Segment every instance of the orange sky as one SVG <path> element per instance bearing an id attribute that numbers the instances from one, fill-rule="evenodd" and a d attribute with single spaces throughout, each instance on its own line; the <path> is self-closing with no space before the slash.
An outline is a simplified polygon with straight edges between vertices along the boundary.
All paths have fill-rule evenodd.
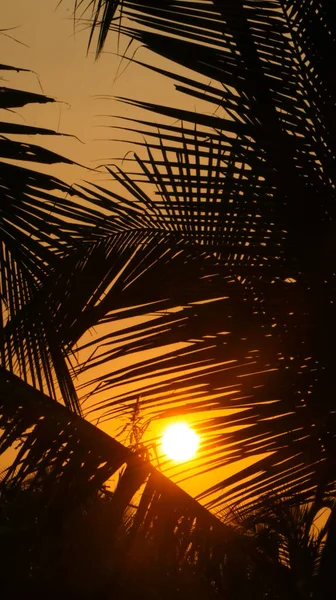
<path id="1" fill-rule="evenodd" d="M 199 110 L 209 109 L 208 105 L 202 101 L 197 102 L 175 91 L 172 82 L 139 66 L 117 56 L 117 37 L 111 34 L 108 38 L 104 53 L 97 61 L 93 49 L 87 56 L 88 26 L 84 22 L 75 24 L 72 15 L 74 0 L 63 0 L 58 7 L 58 0 L 0 0 L 2 19 L 2 29 L 13 29 L 0 37 L 1 62 L 33 71 L 38 75 L 31 73 L 11 76 L 8 83 L 14 87 L 25 87 L 28 91 L 41 92 L 40 84 L 45 94 L 59 100 L 59 104 L 28 107 L 19 112 L 32 125 L 44 126 L 76 136 L 80 141 L 68 139 L 50 140 L 48 145 L 71 158 L 92 168 L 105 163 L 112 158 L 123 156 L 132 149 L 131 141 L 123 145 L 108 140 L 121 135 L 109 128 L 118 124 L 117 115 L 139 118 L 145 114 L 140 110 L 115 101 L 111 96 L 121 96 L 161 103 L 170 101 L 184 108 Z M 131 57 L 136 50 L 136 60 L 150 60 L 149 51 L 133 44 L 126 54 Z M 160 66 L 177 69 L 170 62 L 160 58 Z M 125 51 L 129 40 L 122 39 L 119 50 L 121 54 Z M 98 177 L 100 181 L 106 180 L 106 175 Z M 6 36 L 13 36 L 17 42 Z M 61 173 L 65 173 L 63 166 Z"/>

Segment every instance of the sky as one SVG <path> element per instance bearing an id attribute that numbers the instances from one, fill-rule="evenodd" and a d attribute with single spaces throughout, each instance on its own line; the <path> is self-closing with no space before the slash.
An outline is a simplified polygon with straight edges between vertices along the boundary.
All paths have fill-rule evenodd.
<path id="1" fill-rule="evenodd" d="M 75 137 L 45 140 L 47 146 L 92 169 L 118 158 L 122 158 L 133 149 L 131 140 L 123 145 L 112 140 L 124 135 L 114 128 L 121 124 L 119 116 L 139 118 L 144 115 L 141 110 L 119 102 L 115 98 L 119 96 L 161 103 L 169 100 L 182 108 L 204 110 L 205 103 L 200 101 L 196 104 L 194 100 L 175 91 L 172 82 L 124 58 L 125 50 L 127 58 L 133 56 L 140 61 L 149 59 L 149 51 L 134 42 L 128 49 L 129 40 L 124 38 L 119 41 L 113 33 L 109 36 L 102 55 L 96 61 L 94 44 L 88 52 L 89 25 L 87 19 L 90 13 L 78 14 L 75 22 L 73 16 L 74 0 L 64 0 L 59 4 L 58 0 L 0 0 L 2 19 L 2 34 L 0 38 L 1 63 L 33 71 L 28 73 L 11 76 L 8 82 L 13 87 L 23 87 L 29 91 L 40 92 L 57 100 L 56 104 L 42 106 L 34 105 L 21 110 L 21 117 L 32 125 L 48 127 Z M 178 68 L 161 58 L 159 67 Z M 107 178 L 105 174 L 97 175 L 91 174 L 91 178 L 102 181 Z M 58 172 L 68 179 L 67 167 L 61 166 Z M 78 176 L 75 170 L 71 169 L 71 177 Z"/>
<path id="2" fill-rule="evenodd" d="M 79 22 L 75 24 L 72 14 L 74 0 L 64 0 L 58 7 L 56 0 L 15 0 L 11 2 L 0 0 L 2 4 L 2 23 L 3 34 L 0 39 L 1 62 L 25 69 L 30 69 L 33 73 L 14 75 L 9 83 L 14 87 L 21 86 L 30 91 L 41 92 L 57 100 L 57 104 L 41 106 L 35 105 L 28 107 L 21 111 L 21 116 L 32 125 L 48 127 L 75 137 L 46 140 L 53 148 L 88 167 L 93 168 L 118 155 L 123 156 L 123 148 L 117 148 L 113 142 L 101 140 L 115 137 L 106 126 L 111 126 L 116 121 L 109 115 L 118 114 L 128 115 L 130 109 L 112 100 L 112 95 L 136 95 L 138 91 L 150 86 L 149 74 L 145 75 L 145 71 L 127 63 L 120 65 L 120 60 L 116 55 L 117 41 L 112 38 L 106 49 L 106 53 L 96 60 L 93 49 L 87 55 L 88 26 Z M 125 71 L 122 76 L 118 77 L 120 66 Z M 59 173 L 68 177 L 62 166 Z M 76 176 L 73 168 L 71 177 Z"/>
<path id="3" fill-rule="evenodd" d="M 131 138 L 125 143 L 116 140 L 125 135 L 115 128 L 121 123 L 117 116 L 140 118 L 144 115 L 139 110 L 118 102 L 114 97 L 121 96 L 161 103 L 171 102 L 175 105 L 192 110 L 210 110 L 202 101 L 196 105 L 194 100 L 175 91 L 172 82 L 143 68 L 117 56 L 117 39 L 110 34 L 104 53 L 96 61 L 94 48 L 87 53 L 89 29 L 85 20 L 74 22 L 72 11 L 75 0 L 62 0 L 61 4 L 56 0 L 0 0 L 2 19 L 2 34 L 0 38 L 1 63 L 31 70 L 30 72 L 6 76 L 8 85 L 37 93 L 41 91 L 46 95 L 56 99 L 57 103 L 45 105 L 33 105 L 20 110 L 15 117 L 30 125 L 49 128 L 72 135 L 68 137 L 53 137 L 40 139 L 41 144 L 91 169 L 123 157 L 133 149 Z M 110 177 L 103 168 L 95 172 L 82 168 L 67 167 L 61 164 L 53 169 L 53 173 L 72 183 L 87 179 L 109 186 L 113 185 Z M 231 466 L 212 474 L 188 481 L 183 487 L 191 494 L 195 494 L 232 472 Z M 129 57 L 135 52 L 137 60 L 151 60 L 145 48 L 133 46 L 126 51 Z M 108 424 L 99 424 L 108 433 L 114 434 L 121 423 Z M 119 54 L 123 54 L 128 44 L 128 40 L 120 40 Z M 160 427 L 148 432 L 149 436 L 160 435 Z M 160 59 L 160 67 L 167 67 L 169 62 Z M 247 466 L 246 460 L 239 467 Z M 233 470 L 240 469 L 237 464 Z"/>

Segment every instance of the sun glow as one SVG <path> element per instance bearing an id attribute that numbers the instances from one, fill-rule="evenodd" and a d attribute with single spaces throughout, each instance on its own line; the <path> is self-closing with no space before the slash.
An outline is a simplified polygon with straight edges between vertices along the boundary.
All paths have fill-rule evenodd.
<path id="1" fill-rule="evenodd" d="M 161 443 L 163 452 L 171 459 L 178 462 L 183 462 L 192 458 L 196 453 L 199 443 L 199 438 L 195 431 L 187 425 L 183 423 L 176 423 L 169 426 L 164 432 Z"/>

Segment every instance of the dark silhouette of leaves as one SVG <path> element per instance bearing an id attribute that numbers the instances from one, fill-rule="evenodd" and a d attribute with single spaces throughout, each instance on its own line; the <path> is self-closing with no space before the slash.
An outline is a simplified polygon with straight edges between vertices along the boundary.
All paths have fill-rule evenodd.
<path id="1" fill-rule="evenodd" d="M 149 59 L 145 66 L 176 82 L 176 89 L 192 98 L 205 100 L 213 106 L 213 115 L 139 100 L 120 99 L 166 119 L 162 125 L 145 118 L 132 124 L 126 120 L 121 127 L 145 136 L 146 158 L 136 156 L 137 169 L 117 180 L 139 201 L 141 181 L 149 181 L 157 190 L 153 201 L 165 225 L 206 250 L 214 258 L 214 272 L 232 282 L 222 295 L 231 299 L 216 304 L 205 304 L 200 315 L 175 330 L 193 347 L 142 363 L 132 370 L 135 395 L 142 393 L 144 406 L 155 409 L 155 391 L 163 398 L 186 383 L 187 375 L 178 375 L 178 368 L 191 369 L 185 394 L 197 393 L 199 409 L 204 410 L 204 433 L 211 436 L 202 457 L 204 469 L 210 469 L 241 457 L 272 453 L 257 463 L 208 491 L 220 493 L 218 502 L 250 497 L 253 503 L 256 494 L 285 485 L 307 496 L 320 481 L 334 482 L 335 429 L 332 399 L 334 394 L 333 361 L 330 350 L 335 336 L 333 239 L 335 211 L 335 100 L 333 75 L 328 62 L 335 53 L 335 32 L 333 3 L 281 1 L 237 2 L 232 0 L 195 3 L 184 1 L 162 3 L 124 0 L 120 20 L 114 3 L 90 4 L 96 15 L 92 26 L 99 29 L 98 53 L 109 30 L 129 36 L 152 52 L 194 72 L 169 70 Z M 247 428 L 239 428 L 226 437 L 224 419 L 210 419 L 210 408 L 244 409 Z M 127 367 L 112 377 L 107 373 L 96 380 L 99 391 L 127 381 L 131 371 Z M 109 402 L 107 415 L 119 414 L 118 402 L 131 400 L 130 392 Z M 165 374 L 166 382 L 151 387 L 149 374 Z M 225 380 L 225 389 L 236 390 L 239 402 L 219 393 Z M 210 367 L 200 374 L 198 360 L 200 348 Z M 221 364 L 234 359 L 239 370 L 223 371 Z M 101 365 L 112 357 L 105 338 Z M 219 332 L 228 331 L 230 335 L 223 344 Z M 253 370 L 245 365 L 254 356 Z M 196 388 L 206 381 L 207 389 Z"/>

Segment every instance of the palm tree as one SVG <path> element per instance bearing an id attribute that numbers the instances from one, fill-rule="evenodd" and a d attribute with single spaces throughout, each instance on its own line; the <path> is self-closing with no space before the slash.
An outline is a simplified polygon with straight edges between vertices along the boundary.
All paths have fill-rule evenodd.
<path id="1" fill-rule="evenodd" d="M 99 593 L 119 598 L 181 598 L 192 591 L 196 598 L 220 598 L 223 592 L 234 598 L 244 597 L 247 589 L 254 598 L 266 597 L 272 588 L 272 580 L 267 577 L 261 578 L 258 570 L 262 557 L 252 540 L 221 522 L 178 487 L 141 458 L 79 416 L 29 386 L 13 375 L 8 374 L 6 385 L 2 385 L 0 395 L 1 428 L 0 451 L 4 451 L 14 439 L 19 446 L 18 454 L 2 478 L 0 489 L 0 545 L 6 549 L 0 571 L 0 582 L 6 597 L 17 597 L 25 592 L 32 597 L 43 597 L 48 589 L 49 598 L 66 597 L 96 598 Z M 102 489 L 102 484 L 119 471 L 119 479 L 114 492 Z"/>
<path id="2" fill-rule="evenodd" d="M 10 136 L 57 135 L 54 131 L 4 121 L 1 125 L 4 136 L 1 145 L 2 156 L 1 171 L 2 191 L 2 245 L 1 280 L 2 316 L 1 363 L 6 369 L 55 399 L 62 400 L 70 409 L 81 412 L 69 361 L 75 345 L 85 331 L 95 324 L 113 309 L 128 310 L 128 315 L 132 316 L 160 308 L 167 310 L 192 294 L 196 301 L 199 297 L 199 291 L 188 290 L 195 277 L 201 279 L 205 252 L 196 251 L 176 233 L 167 231 L 157 219 L 155 206 L 151 203 L 140 210 L 107 190 L 78 186 L 74 189 L 55 178 L 22 166 L 22 161 L 46 164 L 71 161 L 26 141 L 18 142 Z M 1 109 L 5 111 L 33 102 L 53 102 L 49 97 L 3 87 Z M 166 266 L 179 285 L 167 300 L 167 290 L 161 285 L 154 296 L 147 284 L 162 270 L 162 265 Z M 13 165 L 7 159 L 21 161 Z M 183 293 L 178 289 L 186 281 Z M 15 68 L 2 65 L 2 70 Z M 141 305 L 136 307 L 135 296 Z"/>
<path id="3" fill-rule="evenodd" d="M 334 423 L 331 342 L 333 334 L 334 272 L 332 253 L 334 182 L 334 84 L 325 59 L 335 55 L 334 9 L 329 1 L 284 2 L 187 2 L 122 1 L 122 22 L 112 21 L 119 2 L 90 2 L 95 14 L 93 26 L 100 28 L 98 51 L 102 49 L 109 28 L 124 32 L 160 55 L 194 71 L 195 76 L 175 75 L 154 64 L 148 66 L 164 76 L 176 79 L 179 91 L 214 104 L 218 112 L 210 116 L 139 101 L 128 101 L 165 117 L 183 121 L 181 126 L 144 120 L 123 126 L 137 133 L 147 132 L 146 157 L 135 157 L 142 178 L 112 168 L 111 174 L 128 195 L 88 185 L 71 190 L 53 178 L 6 163 L 1 176 L 7 202 L 3 202 L 1 275 L 3 312 L 1 408 L 4 450 L 19 439 L 21 448 L 4 481 L 14 495 L 29 481 L 42 486 L 42 497 L 52 499 L 60 514 L 70 509 L 64 493 L 71 488 L 75 504 L 95 491 L 122 463 L 135 459 L 115 442 L 104 462 L 97 430 L 83 433 L 83 422 L 54 404 L 51 409 L 45 396 L 33 393 L 7 374 L 11 372 L 80 413 L 80 408 L 69 365 L 75 345 L 92 325 L 114 322 L 121 309 L 129 316 L 156 314 L 155 324 L 140 323 L 98 340 L 103 350 L 78 368 L 81 372 L 99 364 L 106 371 L 90 383 L 114 396 L 96 408 L 114 416 L 141 393 L 144 407 L 157 415 L 179 414 L 181 401 L 192 391 L 197 399 L 189 405 L 190 411 L 206 411 L 200 429 L 208 441 L 203 445 L 201 469 L 210 470 L 243 457 L 265 456 L 259 462 L 204 492 L 203 498 L 217 494 L 207 505 L 214 508 L 236 501 L 259 508 L 261 495 L 287 486 L 296 497 L 311 499 L 320 484 L 330 493 L 334 490 Z M 187 541 L 194 530 L 186 525 L 190 504 L 178 501 L 176 489 L 154 480 L 150 474 L 130 531 L 145 535 L 157 527 L 159 539 L 176 531 L 176 523 L 184 527 Z M 235 582 L 229 591 L 232 597 L 244 594 L 254 581 L 255 598 L 270 595 L 269 582 L 260 587 L 259 554 L 249 549 L 243 539 L 246 569 L 222 548 L 208 580 L 218 594 L 223 591 L 223 555 Z M 115 494 L 113 512 L 121 520 L 141 482 L 142 462 L 135 474 L 126 469 L 124 483 Z M 110 358 L 160 346 L 168 351 L 160 358 L 143 361 L 131 372 L 126 368 L 110 372 Z M 10 139 L 4 144 L 4 158 L 52 161 L 61 159 L 31 144 L 19 144 Z M 217 529 L 208 513 L 201 527 L 203 544 L 198 548 L 199 531 L 193 537 L 191 571 L 196 563 L 210 569 L 213 547 L 204 554 L 205 527 Z M 8 102 L 47 101 L 42 95 L 27 96 L 11 91 Z M 174 489 L 168 503 L 174 507 L 174 519 L 164 528 L 168 490 Z M 230 417 L 211 417 L 210 407 L 235 409 Z M 168 397 L 172 389 L 177 391 L 169 409 L 161 407 L 157 397 Z M 36 130 L 10 129 L 4 124 L 4 134 L 41 134 Z M 112 392 L 120 382 L 133 383 L 133 392 Z M 155 197 L 142 186 L 144 177 L 158 192 Z M 173 342 L 185 343 L 183 350 L 169 351 Z M 159 386 L 151 382 L 152 375 L 165 375 Z M 331 551 L 320 563 L 327 573 Z"/>
<path id="4" fill-rule="evenodd" d="M 227 513 L 224 517 L 227 522 L 231 522 L 238 532 L 252 536 L 261 554 L 268 556 L 274 579 L 274 587 L 280 598 L 303 598 L 323 599 L 330 597 L 330 591 L 334 586 L 330 556 L 333 551 L 335 542 L 333 528 L 331 524 L 335 517 L 335 498 L 325 494 L 323 489 L 319 488 L 312 502 L 299 504 L 296 497 L 273 494 L 263 498 L 263 502 L 259 509 L 249 511 L 236 509 Z"/>
<path id="5" fill-rule="evenodd" d="M 210 116 L 137 101 L 138 105 L 164 115 L 184 120 L 183 128 L 167 125 L 150 130 L 147 159 L 137 159 L 144 175 L 159 190 L 157 201 L 135 179 L 114 169 L 113 175 L 137 203 L 132 204 L 122 196 L 95 188 L 77 188 L 77 198 L 91 203 L 88 210 L 74 201 L 70 209 L 79 221 L 72 227 L 61 225 L 66 238 L 50 249 L 39 239 L 38 248 L 30 230 L 25 240 L 34 241 L 29 260 L 38 252 L 44 256 L 20 269 L 30 281 L 21 284 L 20 300 L 5 300 L 13 314 L 6 326 L 4 364 L 12 370 L 19 364 L 21 375 L 55 397 L 55 376 L 66 404 L 79 408 L 67 363 L 76 342 L 89 327 L 99 322 L 113 322 L 120 306 L 132 315 L 155 311 L 160 320 L 153 326 L 135 326 L 110 350 L 108 344 L 100 362 L 108 367 L 111 357 L 182 341 L 188 343 L 188 350 L 170 353 L 160 360 L 147 360 L 129 375 L 126 369 L 112 373 L 106 372 L 95 382 L 100 389 L 112 390 L 119 381 L 137 383 L 145 407 L 157 405 L 149 374 L 164 373 L 168 380 L 154 390 L 168 396 L 172 388 L 197 391 L 198 401 L 190 409 L 207 411 L 201 428 L 210 443 L 204 445 L 203 467 L 209 469 L 241 458 L 266 453 L 263 461 L 217 486 L 219 504 L 228 486 L 231 501 L 284 484 L 306 493 L 322 479 L 332 479 L 334 447 L 331 362 L 329 349 L 332 329 L 319 327 L 319 315 L 333 315 L 333 271 L 331 253 L 333 206 L 333 160 L 332 80 L 324 66 L 327 51 L 332 56 L 334 40 L 331 3 L 305 2 L 305 10 L 279 0 L 272 5 L 254 2 L 248 5 L 214 2 L 194 9 L 187 1 L 157 6 L 152 2 L 123 2 L 123 14 L 134 27 L 112 21 L 117 3 L 106 2 L 90 3 L 95 12 L 94 26 L 100 25 L 100 51 L 109 27 L 123 31 L 153 50 L 198 73 L 194 79 L 161 71 L 163 75 L 177 78 L 180 91 L 203 98 L 221 108 L 221 114 Z M 245 415 L 211 419 L 205 391 L 212 393 L 211 406 L 243 410 Z M 39 314 L 13 318 L 28 295 Z M 60 269 L 43 272 L 43 293 L 32 296 L 32 286 L 41 290 L 41 268 L 57 258 Z M 126 393 L 107 404 L 110 411 L 131 397 Z M 224 437 L 226 426 L 243 424 L 244 428 Z M 40 307 L 54 305 L 47 324 Z M 123 287 L 117 273 L 128 269 L 129 278 Z M 152 125 L 146 121 L 130 126 L 138 132 Z M 151 282 L 163 273 L 154 298 Z M 62 305 L 53 296 L 57 276 Z M 195 304 L 219 296 L 217 304 Z M 207 31 L 210 44 L 200 34 L 198 25 Z M 212 86 L 199 81 L 201 76 L 213 79 Z M 178 319 L 168 311 L 182 306 Z M 68 209 L 59 207 L 59 219 L 64 219 Z M 232 371 L 222 364 L 229 360 L 235 360 Z M 109 223 L 98 211 L 109 210 Z M 17 280 L 13 282 L 8 292 L 12 299 Z M 250 488 L 240 482 L 250 476 Z M 225 341 L 220 331 L 232 333 Z M 195 271 L 201 272 L 195 286 Z M 184 289 L 179 289 L 189 273 Z"/>
<path id="6" fill-rule="evenodd" d="M 129 576 L 134 579 L 134 587 L 142 583 L 142 569 L 152 567 L 152 598 L 165 583 L 168 595 L 193 585 L 196 593 L 202 580 L 201 597 L 209 592 L 216 596 L 222 586 L 224 553 L 213 549 L 229 541 L 228 530 L 190 498 L 144 461 L 76 415 L 80 408 L 67 362 L 69 352 L 82 333 L 115 306 L 129 309 L 134 314 L 141 313 L 133 300 L 142 292 L 142 305 L 169 309 L 183 298 L 199 299 L 200 292 L 194 284 L 209 273 L 208 253 L 193 247 L 189 240 L 164 229 L 150 203 L 146 212 L 129 206 L 125 225 L 125 204 L 106 190 L 90 189 L 72 190 L 56 179 L 16 164 L 5 162 L 7 158 L 51 162 L 65 159 L 24 141 L 19 143 L 10 138 L 5 140 L 1 175 L 2 189 L 2 260 L 1 264 L 3 336 L 1 341 L 2 365 L 0 373 L 0 454 L 5 455 L 15 443 L 16 451 L 2 477 L 0 489 L 1 544 L 7 551 L 0 578 L 3 591 L 12 597 L 27 591 L 35 597 L 53 587 L 55 594 L 87 593 L 96 598 L 97 576 L 102 575 L 101 587 L 105 591 L 116 584 L 116 568 L 125 570 L 129 553 L 137 560 L 146 540 L 148 548 L 137 568 L 122 575 L 120 597 L 130 592 Z M 74 567 L 70 589 L 56 584 L 64 575 L 80 529 L 85 527 L 92 542 L 96 498 L 99 514 L 103 511 L 99 491 L 103 483 L 125 463 L 127 467 L 110 499 L 98 540 L 106 566 L 96 559 L 94 575 L 80 583 L 78 571 Z M 163 285 L 157 295 L 137 282 L 162 271 L 163 266 L 180 285 L 167 301 L 167 289 Z M 4 109 L 33 101 L 48 101 L 44 96 L 11 90 L 4 88 Z M 53 131 L 2 123 L 3 132 L 18 135 L 51 135 Z M 129 517 L 131 501 L 141 486 L 145 486 L 140 500 Z M 166 514 L 168 504 L 174 507 L 167 522 Z M 112 547 L 103 535 L 103 528 L 113 541 Z M 62 400 L 70 411 L 50 400 Z M 153 546 L 159 561 L 153 568 Z M 79 522 L 74 517 L 74 510 L 82 510 Z M 85 556 L 80 552 L 79 563 L 83 569 Z M 123 272 L 123 282 L 119 281 L 118 272 Z M 72 195 L 71 200 L 62 198 L 66 194 Z"/>
<path id="7" fill-rule="evenodd" d="M 335 88 L 329 61 L 335 56 L 335 10 L 332 2 L 275 0 L 270 2 L 218 0 L 194 4 L 184 0 L 157 3 L 149 0 L 97 1 L 79 5 L 92 11 L 91 44 L 98 30 L 97 53 L 101 52 L 109 31 L 125 34 L 152 52 L 153 60 L 142 65 L 176 82 L 175 89 L 193 98 L 199 98 L 213 105 L 213 114 L 204 114 L 140 100 L 121 99 L 166 119 L 159 126 L 152 118 L 123 123 L 124 129 L 145 135 L 146 158 L 134 156 L 143 176 L 113 173 L 136 202 L 148 202 L 149 190 L 144 199 L 144 178 L 158 190 L 154 204 L 164 225 L 213 257 L 220 299 L 216 304 L 185 307 L 189 325 L 179 331 L 190 345 L 187 357 L 183 352 L 141 365 L 135 372 L 136 392 L 142 394 L 143 406 L 155 407 L 155 394 L 144 374 L 166 372 L 170 366 L 174 375 L 158 388 L 164 395 L 187 384 L 187 391 L 206 382 L 204 393 L 197 387 L 198 402 L 190 408 L 205 411 L 201 430 L 210 440 L 202 455 L 204 469 L 212 469 L 240 458 L 264 455 L 261 461 L 205 491 L 202 497 L 217 493 L 208 506 L 213 508 L 229 501 L 254 501 L 256 496 L 284 486 L 308 498 L 319 483 L 334 485 L 335 432 L 333 402 L 334 386 L 332 348 L 334 313 L 334 264 L 332 256 L 334 224 Z M 95 382 L 110 392 L 125 377 L 125 370 L 114 374 L 106 371 Z M 211 366 L 203 372 L 190 373 L 190 378 L 175 375 L 177 367 L 202 366 L 201 353 Z M 211 417 L 209 407 L 245 411 L 227 418 Z M 156 62 L 155 54 L 190 70 L 169 71 Z M 104 404 L 110 417 L 117 413 L 119 401 L 131 400 L 129 393 Z M 235 370 L 223 370 L 222 363 L 234 359 Z M 225 435 L 226 427 L 240 424 L 238 431 Z M 223 342 L 222 330 L 231 334 Z M 105 357 L 110 357 L 105 337 Z"/>

